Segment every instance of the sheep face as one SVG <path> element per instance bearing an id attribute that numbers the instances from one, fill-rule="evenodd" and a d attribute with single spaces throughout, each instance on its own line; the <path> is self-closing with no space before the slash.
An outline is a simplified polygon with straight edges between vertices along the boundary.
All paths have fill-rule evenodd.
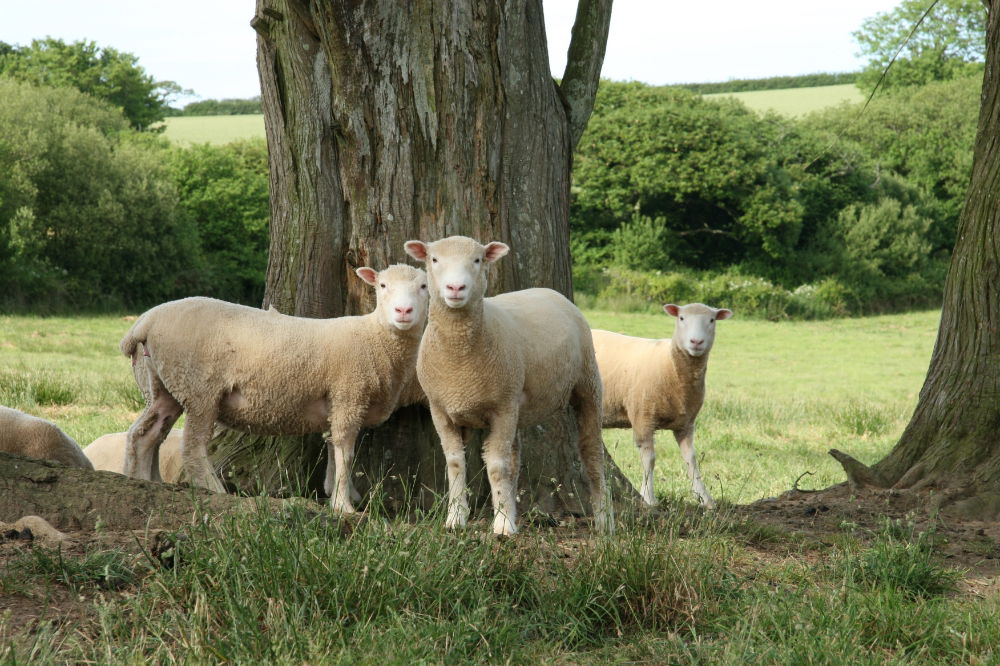
<path id="1" fill-rule="evenodd" d="M 415 327 L 421 330 L 426 320 L 428 301 L 428 286 L 427 277 L 424 271 L 410 266 L 400 264 L 391 266 L 380 272 L 368 267 L 361 267 L 356 270 L 357 275 L 367 283 L 375 288 L 377 303 L 376 309 L 381 320 L 401 331 L 406 331 Z"/>
<path id="2" fill-rule="evenodd" d="M 486 264 L 493 263 L 508 253 L 509 248 L 506 244 L 496 241 L 483 245 L 470 238 L 462 236 L 452 236 L 429 244 L 418 241 L 408 241 L 405 245 L 406 252 L 415 259 L 426 262 L 433 297 L 442 301 L 450 308 L 459 309 L 482 298 L 486 291 L 487 283 Z"/>
<path id="3" fill-rule="evenodd" d="M 668 303 L 662 307 L 667 314 L 677 318 L 673 339 L 675 344 L 691 356 L 698 357 L 707 354 L 713 346 L 716 321 L 729 318 L 734 314 L 728 309 L 717 309 L 697 303 L 680 306 Z"/>

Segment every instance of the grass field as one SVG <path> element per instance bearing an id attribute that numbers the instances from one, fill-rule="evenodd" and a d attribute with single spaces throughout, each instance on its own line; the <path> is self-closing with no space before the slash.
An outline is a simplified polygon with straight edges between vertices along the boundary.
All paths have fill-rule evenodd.
<path id="1" fill-rule="evenodd" d="M 224 144 L 235 140 L 260 137 L 264 139 L 265 133 L 263 115 L 250 115 L 192 116 L 171 117 L 164 120 L 166 127 L 163 135 L 174 143 L 185 145 L 201 143 Z"/>
<path id="2" fill-rule="evenodd" d="M 785 116 L 801 116 L 814 111 L 844 103 L 854 103 L 863 102 L 865 97 L 855 84 L 838 85 L 776 90 L 769 90 L 729 93 L 721 93 L 705 95 L 706 98 L 731 97 L 737 99 L 751 109 L 758 112 L 773 111 Z"/>
<path id="3" fill-rule="evenodd" d="M 674 444 L 662 436 L 659 469 L 663 512 L 622 513 L 615 537 L 594 537 L 588 529 L 527 527 L 516 539 L 494 540 L 479 522 L 466 531 L 445 532 L 440 513 L 414 523 L 380 517 L 379 507 L 369 507 L 369 519 L 345 536 L 336 520 L 295 503 L 284 515 L 239 514 L 190 526 L 176 544 L 170 569 L 126 546 L 109 547 L 100 534 L 92 547 L 72 554 L 0 543 L 0 663 L 595 663 L 774 664 L 996 663 L 1000 634 L 996 591 L 974 595 L 958 585 L 962 572 L 942 566 L 935 554 L 944 537 L 896 519 L 870 529 L 844 522 L 825 538 L 812 537 L 755 522 L 728 508 L 707 515 L 693 505 Z M 815 471 L 810 486 L 842 480 L 824 452 L 835 445 L 870 463 L 890 448 L 910 414 L 928 362 L 939 314 L 924 312 L 859 319 L 779 323 L 734 319 L 720 325 L 709 369 L 709 398 L 701 417 L 698 444 L 706 480 L 718 495 L 740 503 L 787 489 L 802 471 Z M 0 402 L 52 419 L 81 442 L 127 426 L 139 407 L 127 360 L 115 351 L 129 320 L 119 316 L 52 318 L 0 316 Z M 593 326 L 658 338 L 667 333 L 667 316 L 586 312 Z M 612 454 L 634 480 L 638 471 L 628 431 L 606 431 Z M 44 621 L 18 625 L 32 611 Z"/>
<path id="4" fill-rule="evenodd" d="M 854 84 L 792 89 L 710 94 L 706 98 L 734 97 L 753 110 L 761 112 L 772 110 L 780 114 L 790 116 L 801 116 L 813 111 L 847 102 L 851 103 L 864 101 L 863 95 Z M 200 143 L 221 144 L 245 138 L 265 137 L 263 115 L 224 115 L 220 116 L 183 116 L 166 118 L 164 136 L 175 143 L 186 145 Z"/>

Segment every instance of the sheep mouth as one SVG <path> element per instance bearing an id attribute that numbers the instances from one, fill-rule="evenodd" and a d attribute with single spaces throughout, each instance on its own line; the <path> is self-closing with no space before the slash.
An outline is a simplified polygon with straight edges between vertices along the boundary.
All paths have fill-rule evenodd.
<path id="1" fill-rule="evenodd" d="M 406 330 L 410 328 L 415 324 L 414 319 L 396 319 L 392 321 L 395 327 L 401 330 Z"/>
<path id="2" fill-rule="evenodd" d="M 452 297 L 446 297 L 444 298 L 446 305 L 452 308 L 459 308 L 465 305 L 468 300 L 464 297 L 460 297 L 456 298 Z"/>

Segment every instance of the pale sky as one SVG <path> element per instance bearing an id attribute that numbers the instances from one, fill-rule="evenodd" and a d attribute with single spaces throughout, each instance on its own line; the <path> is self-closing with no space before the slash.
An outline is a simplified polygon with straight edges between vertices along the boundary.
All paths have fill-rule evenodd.
<path id="1" fill-rule="evenodd" d="M 603 73 L 604 78 L 663 84 L 858 70 L 865 63 L 856 56 L 857 46 L 851 36 L 865 18 L 897 6 L 900 0 L 843 0 L 826 2 L 813 0 L 717 0 L 710 2 L 651 0 L 615 0 Z M 255 55 L 255 34 L 248 24 L 254 13 L 255 0 L 91 0 L 4 0 L 0 17 L 0 41 L 27 45 L 34 38 L 53 36 L 69 42 L 85 39 L 137 55 L 141 66 L 157 80 L 172 80 L 199 96 L 176 101 L 178 105 L 200 98 L 245 98 L 259 94 Z M 576 4 L 576 0 L 544 0 L 552 75 L 562 76 Z"/>

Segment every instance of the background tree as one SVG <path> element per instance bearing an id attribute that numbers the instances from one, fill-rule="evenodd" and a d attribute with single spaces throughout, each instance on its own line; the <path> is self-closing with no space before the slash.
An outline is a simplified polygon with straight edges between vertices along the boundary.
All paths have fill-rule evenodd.
<path id="1" fill-rule="evenodd" d="M 0 45 L 0 74 L 39 85 L 60 87 L 69 86 L 96 97 L 122 109 L 132 126 L 137 129 L 145 130 L 165 117 L 169 98 L 183 90 L 173 81 L 156 81 L 139 66 L 137 56 L 108 47 L 100 48 L 92 41 L 78 41 L 68 44 L 62 40 L 48 37 L 32 41 L 28 46 Z"/>
<path id="2" fill-rule="evenodd" d="M 903 0 L 894 10 L 880 13 L 864 21 L 860 29 L 852 33 L 860 48 L 860 55 L 869 59 L 869 63 L 857 79 L 857 84 L 866 94 L 873 89 L 902 45 L 902 50 L 882 83 L 886 89 L 924 84 L 931 81 L 950 80 L 980 69 L 983 61 L 986 14 L 982 0 L 937 0 L 916 31 L 909 34 L 928 10 L 928 0 Z"/>
<path id="3" fill-rule="evenodd" d="M 301 0 L 258 0 L 253 26 L 258 34 L 258 61 L 269 150 L 272 200 L 271 242 L 264 305 L 301 316 L 326 317 L 370 311 L 373 293 L 352 274 L 359 265 L 379 268 L 404 260 L 403 243 L 410 238 L 429 240 L 454 234 L 508 242 L 513 252 L 494 269 L 493 292 L 544 285 L 571 296 L 568 216 L 569 182 L 573 151 L 592 110 L 607 38 L 611 0 L 580 0 L 565 71 L 559 84 L 550 74 L 542 8 L 539 0 L 442 3 L 431 0 L 308 3 Z M 402 501 L 406 489 L 419 492 L 421 504 L 433 498 L 423 490 L 444 488 L 444 463 L 426 410 L 413 407 L 363 438 L 356 467 L 365 475 L 358 484 L 363 493 L 369 479 L 383 479 L 389 501 Z M 578 509 L 582 478 L 573 442 L 575 424 L 568 413 L 539 428 L 521 432 L 524 469 L 521 486 L 527 500 L 548 509 Z M 260 464 L 240 462 L 239 449 L 260 449 L 262 442 L 227 436 L 220 441 L 216 459 L 234 468 Z M 267 450 L 287 462 L 302 455 L 298 441 Z M 483 467 L 475 447 L 469 447 L 470 474 Z M 304 457 L 313 464 L 319 457 L 314 451 Z"/>
<path id="4" fill-rule="evenodd" d="M 944 294 L 942 317 L 928 373 L 911 420 L 894 449 L 870 470 L 838 452 L 833 453 L 844 464 L 852 483 L 908 489 L 935 488 L 945 509 L 963 517 L 994 520 L 1000 511 L 1000 334 L 1000 146 L 995 139 L 1000 129 L 1000 2 L 991 1 L 986 40 L 986 70 L 972 172 Z"/>

